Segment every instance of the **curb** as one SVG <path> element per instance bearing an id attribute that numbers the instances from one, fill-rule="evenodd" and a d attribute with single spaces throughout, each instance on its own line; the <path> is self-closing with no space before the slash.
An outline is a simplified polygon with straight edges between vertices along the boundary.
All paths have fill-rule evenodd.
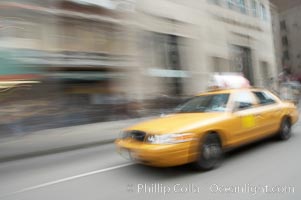
<path id="1" fill-rule="evenodd" d="M 109 139 L 101 141 L 100 141 L 83 144 L 74 145 L 70 146 L 57 148 L 53 149 L 39 151 L 35 152 L 31 152 L 22 154 L 9 156 L 0 158 L 0 163 L 12 161 L 20 160 L 24 159 L 33 158 L 41 156 L 49 155 L 59 153 L 67 152 L 75 150 L 84 149 L 98 146 L 112 143 L 116 140 L 114 139 Z"/>

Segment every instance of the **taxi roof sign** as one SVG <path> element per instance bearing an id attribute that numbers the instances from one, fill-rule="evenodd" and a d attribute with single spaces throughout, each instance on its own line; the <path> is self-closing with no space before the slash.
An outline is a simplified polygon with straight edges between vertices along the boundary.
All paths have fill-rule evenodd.
<path id="1" fill-rule="evenodd" d="M 251 87 L 250 84 L 250 82 L 242 75 L 244 74 L 236 73 L 215 73 L 217 74 L 213 74 L 209 82 L 209 89 L 232 89 L 247 88 Z"/>

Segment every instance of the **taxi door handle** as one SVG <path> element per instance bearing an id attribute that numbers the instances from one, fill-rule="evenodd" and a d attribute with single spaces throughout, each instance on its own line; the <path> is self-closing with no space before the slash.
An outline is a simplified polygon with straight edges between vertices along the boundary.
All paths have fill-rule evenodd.
<path id="1" fill-rule="evenodd" d="M 263 118 L 264 117 L 260 114 L 255 114 L 255 117 Z"/>

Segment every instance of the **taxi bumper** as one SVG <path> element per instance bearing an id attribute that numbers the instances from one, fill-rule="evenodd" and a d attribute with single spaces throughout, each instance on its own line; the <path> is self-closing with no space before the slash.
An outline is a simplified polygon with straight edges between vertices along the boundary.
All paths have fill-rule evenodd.
<path id="1" fill-rule="evenodd" d="M 168 167 L 186 164 L 195 161 L 197 157 L 196 142 L 192 141 L 175 144 L 148 144 L 141 142 L 134 141 L 130 141 L 118 139 L 115 142 L 117 148 L 117 152 L 121 154 L 125 158 L 141 164 L 159 167 Z"/>

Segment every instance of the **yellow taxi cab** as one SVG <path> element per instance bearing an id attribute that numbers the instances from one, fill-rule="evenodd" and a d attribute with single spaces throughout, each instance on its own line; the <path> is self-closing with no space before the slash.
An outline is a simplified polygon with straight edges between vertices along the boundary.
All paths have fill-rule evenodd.
<path id="1" fill-rule="evenodd" d="M 291 126 L 297 122 L 298 118 L 298 111 L 295 105 L 290 102 L 283 101 L 275 95 L 266 89 L 252 88 L 239 88 L 235 89 L 222 89 L 205 92 L 194 97 L 189 100 L 175 109 L 174 113 L 134 125 L 124 130 L 119 138 L 115 142 L 118 152 L 123 156 L 135 162 L 147 165 L 161 167 L 167 167 L 180 165 L 189 163 L 193 163 L 197 169 L 208 170 L 212 169 L 219 165 L 224 151 L 250 143 L 274 135 L 283 140 L 289 139 L 291 135 Z"/>

